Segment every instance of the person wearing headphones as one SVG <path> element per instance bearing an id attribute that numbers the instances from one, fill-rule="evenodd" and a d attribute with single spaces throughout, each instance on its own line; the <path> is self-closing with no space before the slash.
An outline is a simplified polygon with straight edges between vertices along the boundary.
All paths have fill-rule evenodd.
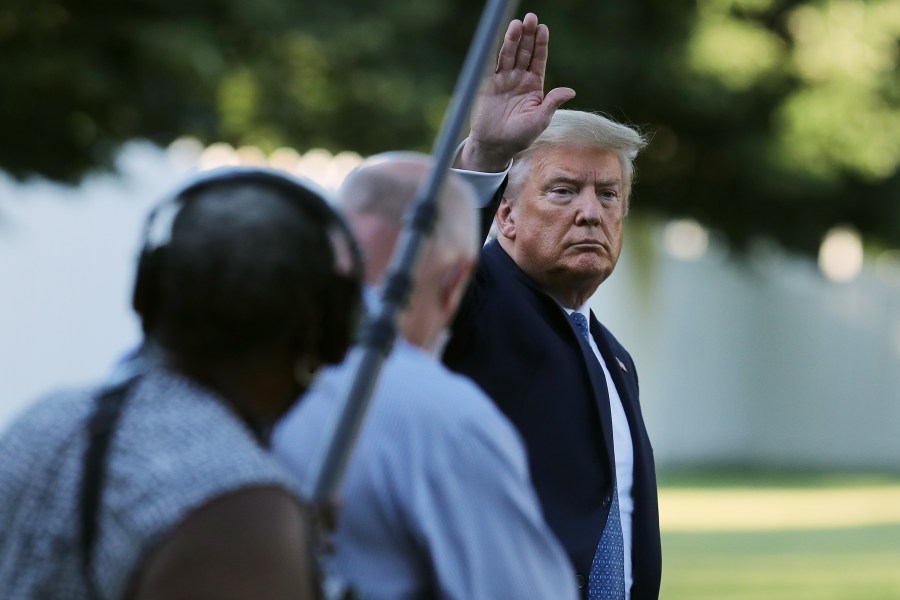
<path id="1" fill-rule="evenodd" d="M 351 233 L 320 193 L 297 180 L 267 169 L 225 169 L 200 176 L 158 207 L 148 220 L 133 299 L 144 329 L 144 348 L 118 370 L 116 378 L 97 388 L 53 395 L 29 407 L 0 438 L 0 586 L 8 598 L 271 599 L 316 598 L 319 591 L 307 541 L 308 529 L 292 478 L 267 450 L 270 427 L 307 388 L 320 365 L 341 361 L 351 340 L 360 298 L 361 265 Z"/>

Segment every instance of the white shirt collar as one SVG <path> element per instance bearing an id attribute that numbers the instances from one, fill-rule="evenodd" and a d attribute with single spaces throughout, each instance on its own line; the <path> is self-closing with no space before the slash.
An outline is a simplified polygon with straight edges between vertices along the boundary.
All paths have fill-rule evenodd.
<path id="1" fill-rule="evenodd" d="M 590 308 L 588 302 L 585 303 L 576 309 L 572 309 L 565 307 L 560 304 L 561 308 L 565 311 L 567 315 L 571 315 L 572 313 L 577 312 L 583 315 L 587 320 L 590 324 Z"/>

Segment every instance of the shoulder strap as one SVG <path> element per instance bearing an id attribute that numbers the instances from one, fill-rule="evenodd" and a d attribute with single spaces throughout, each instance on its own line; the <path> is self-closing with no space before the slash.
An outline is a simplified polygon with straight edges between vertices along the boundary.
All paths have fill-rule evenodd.
<path id="1" fill-rule="evenodd" d="M 88 445 L 84 455 L 83 468 L 80 495 L 80 511 L 82 558 L 81 562 L 83 575 L 91 598 L 99 598 L 97 583 L 91 569 L 92 557 L 97 535 L 99 510 L 106 472 L 106 459 L 111 439 L 120 416 L 126 395 L 135 379 L 131 378 L 126 381 L 107 389 L 96 397 L 94 409 L 88 424 Z"/>

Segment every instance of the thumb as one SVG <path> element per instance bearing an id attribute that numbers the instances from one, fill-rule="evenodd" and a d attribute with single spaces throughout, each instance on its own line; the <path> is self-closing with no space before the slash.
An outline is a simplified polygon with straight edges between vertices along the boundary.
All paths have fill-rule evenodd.
<path id="1" fill-rule="evenodd" d="M 562 87 L 553 89 L 546 94 L 541 105 L 543 115 L 548 121 L 559 107 L 576 96 L 576 92 L 572 89 L 567 87 Z"/>

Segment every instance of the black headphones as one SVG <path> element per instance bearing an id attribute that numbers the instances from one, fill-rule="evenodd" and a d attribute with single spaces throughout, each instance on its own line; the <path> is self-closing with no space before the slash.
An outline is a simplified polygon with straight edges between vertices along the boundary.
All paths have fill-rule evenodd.
<path id="1" fill-rule="evenodd" d="M 325 296 L 321 301 L 322 321 L 321 333 L 316 347 L 323 362 L 334 364 L 342 361 L 348 347 L 352 344 L 361 307 L 361 290 L 363 274 L 363 261 L 353 234 L 343 218 L 325 199 L 325 193 L 306 182 L 282 172 L 270 169 L 250 167 L 227 167 L 202 173 L 179 188 L 151 211 L 145 223 L 133 294 L 133 307 L 141 317 L 145 334 L 151 332 L 164 300 L 160 282 L 162 257 L 172 237 L 174 223 L 183 206 L 200 191 L 211 186 L 224 183 L 249 184 L 272 190 L 289 199 L 304 216 L 324 225 L 329 232 L 336 232 L 343 240 L 351 258 L 350 272 L 344 272 L 335 265 L 326 285 Z M 341 242 L 332 239 L 334 262 L 338 261 L 336 244 Z"/>

